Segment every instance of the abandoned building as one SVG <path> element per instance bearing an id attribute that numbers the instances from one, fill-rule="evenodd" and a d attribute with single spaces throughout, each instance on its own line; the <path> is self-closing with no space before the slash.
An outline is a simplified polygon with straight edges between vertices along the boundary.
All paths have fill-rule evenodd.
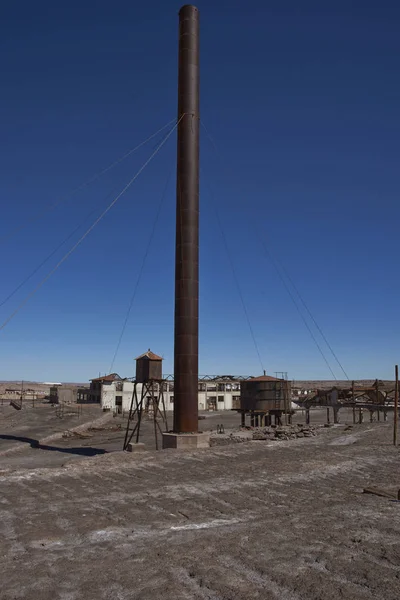
<path id="1" fill-rule="evenodd" d="M 55 385 L 50 388 L 50 396 L 49 394 L 50 403 L 55 404 L 67 404 L 84 403 L 89 401 L 89 391 L 90 391 L 88 387 L 79 387 L 71 385 Z"/>
<path id="2" fill-rule="evenodd" d="M 124 381 L 117 373 L 113 373 L 108 375 L 102 376 L 97 377 L 90 380 L 89 397 L 89 402 L 102 404 L 102 395 L 103 385 L 110 385 L 111 383 L 119 381 L 119 382 Z"/>
<path id="3" fill-rule="evenodd" d="M 173 376 L 162 376 L 162 358 L 149 350 L 136 358 L 136 378 L 122 378 L 116 373 L 98 377 L 91 380 L 89 394 L 90 402 L 99 403 L 103 409 L 119 412 L 129 411 L 134 389 L 135 381 L 140 392 L 143 382 L 150 380 L 155 382 L 156 389 L 160 390 L 162 385 L 165 406 L 166 410 L 173 410 L 174 400 L 174 387 Z M 229 376 L 205 376 L 200 379 L 198 385 L 198 404 L 199 410 L 228 410 L 240 408 L 240 382 L 246 378 Z"/>
<path id="4" fill-rule="evenodd" d="M 219 376 L 213 377 L 209 376 L 199 380 L 198 387 L 198 406 L 199 410 L 228 410 L 240 408 L 240 386 L 241 378 L 236 378 L 232 376 Z M 119 412 L 124 412 L 129 410 L 132 398 L 135 381 L 134 379 L 123 379 L 118 376 L 113 378 L 109 377 L 103 377 L 100 381 L 96 381 L 96 393 L 94 402 L 99 402 L 103 409 Z M 174 383 L 172 377 L 156 384 L 156 389 L 160 390 L 160 386 L 163 386 L 163 393 L 166 410 L 173 410 L 174 402 Z M 139 394 L 143 384 L 138 381 L 137 385 Z"/>
<path id="5" fill-rule="evenodd" d="M 172 411 L 174 406 L 174 386 L 173 375 L 162 375 L 162 357 L 149 350 L 136 358 L 136 377 L 124 378 L 115 373 L 98 377 L 91 380 L 89 394 L 90 402 L 99 403 L 103 409 L 121 413 L 129 412 L 135 386 L 137 394 L 141 396 L 143 384 L 152 380 L 157 394 L 162 394 L 166 411 Z M 248 386 L 247 382 L 258 382 L 254 385 L 263 388 L 272 404 L 269 408 L 273 408 L 281 410 L 283 405 L 290 404 L 291 392 L 291 383 L 284 380 L 266 375 L 256 378 L 248 376 L 218 375 L 207 375 L 199 377 L 198 385 L 198 409 L 215 411 L 226 410 L 241 410 L 241 387 L 249 392 L 255 387 Z"/>

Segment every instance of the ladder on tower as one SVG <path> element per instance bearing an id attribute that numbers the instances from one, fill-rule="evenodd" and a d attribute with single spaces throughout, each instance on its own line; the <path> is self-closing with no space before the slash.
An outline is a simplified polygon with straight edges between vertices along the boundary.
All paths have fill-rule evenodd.
<path id="1" fill-rule="evenodd" d="M 164 396 L 165 380 L 150 380 L 141 384 L 141 389 L 138 388 L 139 384 L 135 382 L 128 417 L 126 432 L 123 446 L 123 450 L 127 450 L 134 439 L 134 443 L 138 443 L 140 438 L 140 432 L 144 417 L 153 420 L 156 451 L 159 447 L 159 442 L 158 435 L 168 431 L 168 424 Z"/>

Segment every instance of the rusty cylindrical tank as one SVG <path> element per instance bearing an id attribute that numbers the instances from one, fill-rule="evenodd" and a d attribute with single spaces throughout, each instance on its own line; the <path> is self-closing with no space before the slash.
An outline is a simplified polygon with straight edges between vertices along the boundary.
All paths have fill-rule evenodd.
<path id="1" fill-rule="evenodd" d="M 285 380 L 267 376 L 262 376 L 241 382 L 241 395 L 240 404 L 241 410 L 267 412 L 273 410 L 283 410 L 290 405 L 290 382 Z"/>

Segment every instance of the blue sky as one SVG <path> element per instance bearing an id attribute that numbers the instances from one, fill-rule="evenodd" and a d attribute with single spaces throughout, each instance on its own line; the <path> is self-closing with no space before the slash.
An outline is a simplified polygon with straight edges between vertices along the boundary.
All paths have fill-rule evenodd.
<path id="1" fill-rule="evenodd" d="M 400 87 L 399 4 L 394 2 L 290 1 L 276 2 L 213 2 L 206 0 L 197 3 L 201 13 L 201 116 L 217 147 L 217 153 L 202 129 L 200 355 L 200 373 L 260 374 L 261 368 L 223 241 L 224 234 L 264 366 L 268 372 L 287 371 L 290 378 L 333 378 L 263 248 L 263 240 L 276 260 L 284 265 L 339 358 L 350 378 L 391 377 L 399 357 L 398 266 Z M 82 222 L 81 228 L 24 287 L 0 308 L 2 323 L 49 271 L 147 159 L 162 138 L 161 134 L 84 190 L 76 193 L 11 237 L 3 238 L 176 117 L 177 33 L 179 3 L 156 0 L 152 3 L 71 1 L 66 4 L 22 1 L 3 8 L 0 37 L 2 82 L 0 101 L 1 173 L 0 302 Z M 176 142 L 173 135 L 135 183 L 69 258 L 0 333 L 0 379 L 83 381 L 108 371 L 163 192 L 167 185 L 159 222 L 114 370 L 127 377 L 134 373 L 133 358 L 149 348 L 165 357 L 164 372 L 173 372 L 173 294 L 175 181 L 174 166 Z M 338 379 L 344 376 L 316 331 L 317 338 Z M 223 234 L 216 218 L 215 207 L 221 217 Z"/>

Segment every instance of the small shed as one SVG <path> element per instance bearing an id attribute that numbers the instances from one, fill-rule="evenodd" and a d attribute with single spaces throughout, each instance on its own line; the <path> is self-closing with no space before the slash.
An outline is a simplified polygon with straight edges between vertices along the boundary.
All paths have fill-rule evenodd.
<path id="1" fill-rule="evenodd" d="M 162 357 L 154 354 L 150 349 L 145 353 L 136 358 L 136 383 L 145 383 L 151 380 L 162 380 Z"/>

